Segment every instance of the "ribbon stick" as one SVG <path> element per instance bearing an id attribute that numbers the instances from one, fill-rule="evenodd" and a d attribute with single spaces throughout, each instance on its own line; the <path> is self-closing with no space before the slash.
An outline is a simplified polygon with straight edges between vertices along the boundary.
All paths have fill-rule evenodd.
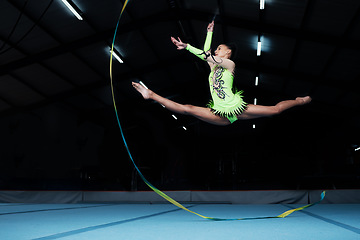
<path id="1" fill-rule="evenodd" d="M 240 218 L 228 219 L 224 218 L 220 218 L 208 217 L 195 212 L 190 210 L 155 187 L 145 178 L 135 163 L 132 156 L 126 141 L 120 122 L 117 109 L 115 98 L 113 82 L 112 65 L 112 61 L 114 45 L 117 32 L 120 20 L 125 9 L 129 1 L 130 0 L 126 0 L 123 6 L 116 26 L 111 48 L 110 65 L 110 81 L 112 97 L 115 113 L 117 121 L 123 141 L 128 154 L 131 161 L 138 174 L 147 186 L 160 196 L 169 202 L 178 207 L 182 209 L 198 216 L 205 219 L 217 221 L 245 220 L 258 219 L 280 218 L 284 218 L 296 211 L 299 211 L 312 206 L 322 201 L 325 196 L 325 191 L 321 194 L 321 198 L 318 202 L 311 204 L 298 208 L 287 211 L 277 216 L 265 217 Z M 140 82 L 143 86 L 147 88 L 142 82 Z"/>

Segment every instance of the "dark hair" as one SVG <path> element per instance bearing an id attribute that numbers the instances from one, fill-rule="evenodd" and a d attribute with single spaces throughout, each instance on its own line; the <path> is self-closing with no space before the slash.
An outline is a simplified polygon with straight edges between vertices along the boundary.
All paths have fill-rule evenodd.
<path id="1" fill-rule="evenodd" d="M 224 45 L 228 47 L 231 51 L 231 54 L 230 59 L 233 60 L 236 58 L 237 50 L 237 45 L 234 43 L 225 43 Z"/>
<path id="2" fill-rule="evenodd" d="M 230 61 L 231 60 L 235 60 L 237 56 L 237 47 L 236 43 L 230 42 L 232 43 L 227 43 L 223 45 L 227 46 L 231 51 Z M 239 80 L 236 73 L 237 71 L 236 67 L 233 72 L 233 75 L 234 77 L 232 89 L 233 93 L 239 92 L 238 91 Z"/>

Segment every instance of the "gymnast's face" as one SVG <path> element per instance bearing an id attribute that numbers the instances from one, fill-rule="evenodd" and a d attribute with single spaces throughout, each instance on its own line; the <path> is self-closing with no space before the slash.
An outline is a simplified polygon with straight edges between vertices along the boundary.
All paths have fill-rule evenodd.
<path id="1" fill-rule="evenodd" d="M 231 49 L 229 49 L 226 45 L 222 44 L 220 45 L 219 45 L 217 49 L 215 51 L 215 56 L 222 57 L 220 58 L 225 58 L 229 59 L 231 55 Z"/>

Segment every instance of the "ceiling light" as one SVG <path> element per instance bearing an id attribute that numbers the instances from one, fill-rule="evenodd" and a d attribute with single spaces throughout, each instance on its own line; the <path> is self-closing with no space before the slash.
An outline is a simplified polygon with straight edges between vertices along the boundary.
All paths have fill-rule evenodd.
<path id="1" fill-rule="evenodd" d="M 354 150 L 356 151 L 360 150 L 360 147 L 359 147 Z"/>
<path id="2" fill-rule="evenodd" d="M 257 98 L 254 98 L 254 105 L 257 105 Z"/>
<path id="3" fill-rule="evenodd" d="M 174 115 L 171 116 L 176 120 L 177 120 L 177 117 Z"/>
<path id="4" fill-rule="evenodd" d="M 121 63 L 123 63 L 123 61 L 120 57 L 119 55 L 121 54 L 117 54 L 115 50 L 115 48 L 112 53 L 113 57 L 119 61 Z M 110 47 L 110 54 L 112 50 L 111 49 Z"/>
<path id="5" fill-rule="evenodd" d="M 265 0 L 260 0 L 260 10 L 263 10 L 265 6 Z"/>
<path id="6" fill-rule="evenodd" d="M 255 80 L 255 86 L 258 86 L 258 77 L 256 77 Z"/>
<path id="7" fill-rule="evenodd" d="M 139 85 L 140 83 L 144 88 L 148 89 L 148 87 L 141 81 L 139 81 Z"/>
<path id="8" fill-rule="evenodd" d="M 261 54 L 261 41 L 258 41 L 257 50 L 257 56 L 260 56 Z"/>
<path id="9" fill-rule="evenodd" d="M 253 129 L 255 129 L 255 124 L 253 124 Z"/>
<path id="10" fill-rule="evenodd" d="M 83 20 L 83 18 L 81 16 L 82 13 L 77 7 L 71 0 L 62 0 L 62 1 L 68 8 L 79 20 Z"/>
<path id="11" fill-rule="evenodd" d="M 187 128 L 185 126 L 181 127 L 185 130 L 187 130 Z"/>

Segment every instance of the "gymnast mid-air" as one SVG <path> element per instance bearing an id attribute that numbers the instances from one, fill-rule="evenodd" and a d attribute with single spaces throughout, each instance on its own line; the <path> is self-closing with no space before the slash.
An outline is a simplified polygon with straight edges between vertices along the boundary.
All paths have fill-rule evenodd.
<path id="1" fill-rule="evenodd" d="M 159 95 L 149 89 L 140 83 L 132 82 L 133 87 L 142 95 L 144 99 L 151 99 L 159 103 L 171 111 L 182 114 L 193 116 L 208 123 L 218 125 L 228 125 L 239 119 L 243 120 L 269 116 L 278 114 L 288 109 L 299 105 L 303 105 L 311 102 L 311 96 L 302 97 L 298 97 L 294 100 L 290 100 L 282 101 L 273 106 L 267 106 L 248 104 L 244 102 L 241 95 L 242 91 L 233 91 L 233 83 L 235 68 L 235 64 L 232 60 L 235 56 L 236 46 L 233 44 L 220 44 L 212 55 L 210 49 L 214 26 L 214 20 L 207 26 L 207 34 L 203 50 L 198 49 L 186 43 L 183 43 L 180 38 L 176 39 L 171 36 L 171 41 L 175 44 L 178 50 L 187 50 L 198 57 L 207 62 L 210 68 L 209 81 L 210 90 L 212 99 L 206 107 L 201 107 L 185 104 L 180 104 Z"/>

